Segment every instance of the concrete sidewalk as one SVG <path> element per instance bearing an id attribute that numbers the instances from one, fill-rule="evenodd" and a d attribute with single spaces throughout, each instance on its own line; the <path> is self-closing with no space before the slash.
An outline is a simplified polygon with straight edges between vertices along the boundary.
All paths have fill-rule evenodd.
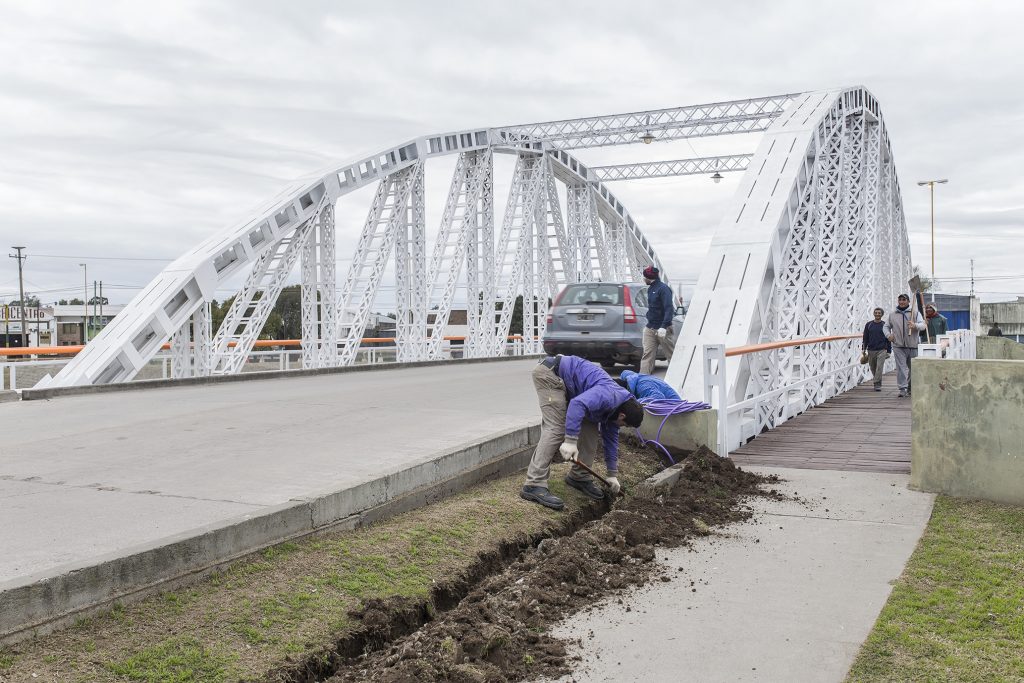
<path id="1" fill-rule="evenodd" d="M 746 681 L 828 682 L 842 681 L 915 546 L 929 519 L 934 496 L 907 490 L 907 475 L 773 468 L 751 468 L 787 479 L 780 489 L 799 496 L 808 503 L 754 501 L 755 517 L 750 522 L 721 530 L 722 535 L 695 540 L 693 547 L 659 552 L 659 558 L 670 567 L 671 583 L 657 582 L 632 594 L 625 604 L 609 604 L 569 620 L 555 629 L 558 636 L 583 639 L 582 666 L 568 681 L 698 681 L 702 683 Z"/>

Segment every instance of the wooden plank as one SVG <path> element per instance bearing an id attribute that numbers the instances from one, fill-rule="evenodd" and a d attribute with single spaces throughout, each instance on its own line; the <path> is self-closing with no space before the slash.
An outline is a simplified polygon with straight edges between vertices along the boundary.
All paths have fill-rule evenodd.
<path id="1" fill-rule="evenodd" d="M 911 427 L 910 400 L 898 398 L 894 388 L 887 387 L 881 392 L 874 392 L 868 382 L 815 407 L 772 430 L 761 435 L 729 454 L 741 465 L 759 465 L 817 469 L 906 473 L 910 472 L 910 431 Z"/>

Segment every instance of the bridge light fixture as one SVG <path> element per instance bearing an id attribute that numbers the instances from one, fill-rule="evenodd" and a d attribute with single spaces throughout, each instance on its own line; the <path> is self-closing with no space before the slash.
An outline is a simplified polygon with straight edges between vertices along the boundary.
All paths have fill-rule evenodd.
<path id="1" fill-rule="evenodd" d="M 724 177 L 717 171 L 711 176 L 712 181 L 717 184 L 721 182 L 722 181 Z"/>
<path id="2" fill-rule="evenodd" d="M 641 137 L 641 141 L 645 144 L 651 144 L 655 140 L 655 136 L 649 131 L 645 131 Z"/>

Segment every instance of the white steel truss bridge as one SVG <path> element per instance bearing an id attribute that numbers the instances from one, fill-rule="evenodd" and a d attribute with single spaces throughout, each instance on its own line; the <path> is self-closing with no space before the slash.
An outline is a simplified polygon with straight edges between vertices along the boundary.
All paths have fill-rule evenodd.
<path id="1" fill-rule="evenodd" d="M 734 346 L 855 331 L 876 304 L 887 305 L 910 271 L 909 248 L 889 139 L 876 101 L 865 88 L 857 87 L 532 124 L 458 131 L 421 137 L 297 181 L 253 214 L 204 241 L 169 265 L 46 386 L 94 385 L 129 381 L 169 341 L 174 378 L 239 373 L 289 277 L 298 269 L 301 288 L 303 368 L 352 365 L 380 291 L 393 287 L 398 361 L 440 359 L 444 332 L 459 288 L 467 292 L 465 357 L 504 355 L 516 298 L 523 297 L 523 342 L 527 352 L 541 352 L 549 303 L 566 283 L 591 279 L 633 281 L 646 264 L 661 266 L 657 251 L 607 184 L 617 180 L 743 171 L 737 192 L 714 236 L 667 378 L 689 397 L 702 398 L 705 377 L 700 348 L 709 343 Z M 856 350 L 854 341 L 807 350 L 777 350 L 728 360 L 729 400 L 764 394 L 801 378 L 825 377 L 750 412 L 756 427 L 767 427 L 853 384 L 862 370 L 845 369 Z M 571 153 L 577 149 L 718 136 L 762 132 L 761 144 L 751 153 L 588 168 Z M 376 187 L 348 272 L 336 273 L 335 207 L 339 198 L 367 185 Z M 424 178 L 432 158 L 456 156 L 455 168 L 439 227 L 427 230 Z M 516 160 L 510 190 L 502 208 L 495 202 L 494 159 L 500 153 Z M 210 303 L 216 290 L 244 278 L 219 329 L 211 329 Z"/>

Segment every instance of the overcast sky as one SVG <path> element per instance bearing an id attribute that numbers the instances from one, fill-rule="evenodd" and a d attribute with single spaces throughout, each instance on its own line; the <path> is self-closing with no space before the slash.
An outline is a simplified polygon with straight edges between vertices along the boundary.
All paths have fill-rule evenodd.
<path id="1" fill-rule="evenodd" d="M 166 264 L 209 235 L 238 221 L 296 176 L 427 133 L 647 109 L 863 84 L 879 98 L 894 146 L 915 263 L 930 271 L 928 193 L 915 180 L 949 178 L 937 191 L 937 277 L 967 277 L 974 258 L 979 291 L 985 300 L 1011 299 L 1024 291 L 1024 46 L 1024 4 L 1013 2 L 701 2 L 394 2 L 386 3 L 223 1 L 145 3 L 0 0 L 0 246 L 27 246 L 26 288 L 46 302 L 80 293 L 84 262 L 90 279 L 103 279 L 112 302 L 125 302 Z M 695 280 L 713 230 L 739 181 L 735 173 L 717 187 L 703 177 L 617 183 L 612 188 L 640 223 L 676 280 Z M 753 151 L 757 140 L 742 137 L 579 152 L 590 163 Z M 370 202 L 366 193 L 339 203 L 339 259 L 348 258 Z M 435 231 L 452 167 L 428 165 L 428 216 Z M 0 269 L 0 302 L 17 297 L 16 261 L 5 258 Z M 969 282 L 943 281 L 943 291 L 967 292 Z"/>

